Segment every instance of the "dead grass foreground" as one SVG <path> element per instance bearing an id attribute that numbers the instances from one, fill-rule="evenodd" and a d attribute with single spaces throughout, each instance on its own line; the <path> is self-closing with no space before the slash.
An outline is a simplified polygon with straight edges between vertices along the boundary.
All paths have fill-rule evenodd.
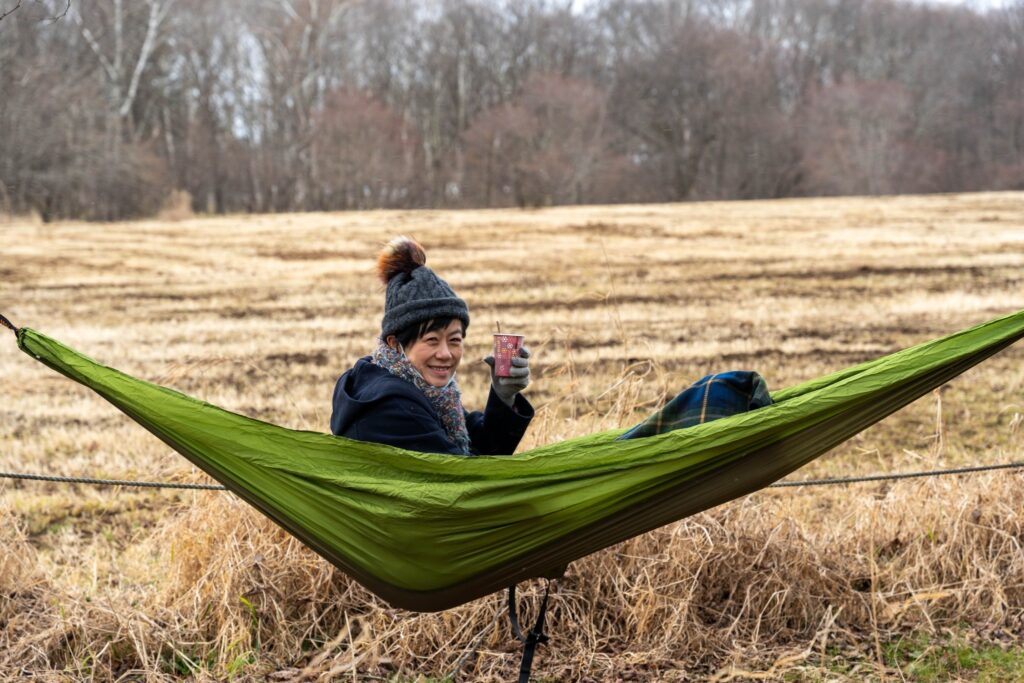
<path id="1" fill-rule="evenodd" d="M 0 226 L 0 311 L 126 371 L 164 383 L 241 412 L 290 426 L 325 430 L 333 381 L 372 342 L 382 304 L 371 266 L 375 248 L 394 233 L 411 232 L 427 245 L 430 262 L 470 303 L 473 319 L 461 381 L 469 407 L 480 405 L 487 376 L 471 359 L 483 356 L 493 320 L 526 333 L 534 351 L 536 419 L 524 447 L 635 421 L 689 381 L 730 366 L 758 369 L 778 388 L 1021 308 L 1024 285 L 1024 194 L 1001 194 L 476 212 L 387 212 L 237 217 L 107 225 L 11 223 Z M 766 490 L 575 562 L 553 599 L 553 646 L 540 650 L 534 674 L 551 680 L 869 680 L 900 676 L 884 655 L 889 644 L 920 632 L 998 645 L 1024 637 L 1023 476 L 1000 473 L 835 489 Z M 0 482 L 0 678 L 30 675 L 45 680 L 407 680 L 456 673 L 458 680 L 508 680 L 519 661 L 496 595 L 435 616 L 392 610 L 232 497 L 215 493 L 139 492 Z M 97 398 L 8 347 L 1 347 L 0 469 L 125 478 L 196 478 L 184 461 Z M 1013 347 L 850 441 L 799 473 L 813 477 L 1023 460 L 1024 351 Z"/>
<path id="2" fill-rule="evenodd" d="M 560 680 L 723 680 L 816 669 L 832 656 L 856 661 L 853 678 L 881 677 L 886 671 L 881 646 L 909 632 L 968 632 L 980 639 L 1024 635 L 1024 512 L 1018 502 L 1024 494 L 1024 476 L 983 475 L 966 480 L 932 480 L 902 483 L 867 496 L 842 489 L 821 494 L 766 492 L 632 540 L 574 564 L 554 596 L 549 625 L 557 640 L 537 662 L 543 676 Z M 457 668 L 462 679 L 506 680 L 518 665 L 518 652 L 509 636 L 500 595 L 442 613 L 419 615 L 391 609 L 257 514 L 227 496 L 213 496 L 179 509 L 139 551 L 170 560 L 157 590 L 103 595 L 84 591 L 60 595 L 34 563 L 34 549 L 10 518 L 1 542 L 5 560 L 0 615 L 6 625 L 0 638 L 0 667 L 7 672 L 57 670 L 82 679 L 172 679 L 188 673 L 202 680 L 252 676 L 277 680 L 334 680 L 343 674 L 360 679 L 410 677 L 425 671 L 438 677 Z"/>

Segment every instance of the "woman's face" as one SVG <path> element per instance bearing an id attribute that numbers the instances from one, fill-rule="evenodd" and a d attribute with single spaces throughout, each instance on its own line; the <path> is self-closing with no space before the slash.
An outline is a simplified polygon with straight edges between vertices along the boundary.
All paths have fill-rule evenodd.
<path id="1" fill-rule="evenodd" d="M 444 329 L 428 332 L 414 342 L 411 346 L 404 349 L 407 358 L 429 384 L 436 387 L 445 386 L 453 377 L 462 357 L 463 351 L 463 328 L 461 320 L 455 319 Z M 393 336 L 388 338 L 389 345 L 397 346 Z"/>

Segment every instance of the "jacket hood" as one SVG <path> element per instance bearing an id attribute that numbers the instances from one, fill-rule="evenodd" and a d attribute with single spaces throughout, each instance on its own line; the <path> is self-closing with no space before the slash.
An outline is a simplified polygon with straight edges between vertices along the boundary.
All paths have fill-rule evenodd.
<path id="1" fill-rule="evenodd" d="M 387 393 L 389 386 L 394 390 L 394 381 L 405 382 L 370 362 L 370 356 L 360 359 L 339 378 L 334 391 L 331 429 L 333 434 L 343 434 L 370 407 Z"/>

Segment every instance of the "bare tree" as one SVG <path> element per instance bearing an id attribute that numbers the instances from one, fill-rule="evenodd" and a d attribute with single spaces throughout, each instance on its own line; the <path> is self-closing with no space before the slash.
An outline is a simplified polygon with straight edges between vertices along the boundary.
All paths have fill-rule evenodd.
<path id="1" fill-rule="evenodd" d="M 525 84 L 521 93 L 511 102 L 496 107 L 478 118 L 466 135 L 469 162 L 467 187 L 473 199 L 488 206 L 501 205 L 532 206 L 595 201 L 594 186 L 600 167 L 610 156 L 606 138 L 606 94 L 590 84 L 553 74 L 536 74 Z"/>
<path id="2" fill-rule="evenodd" d="M 268 186 L 270 209 L 302 209 L 311 198 L 311 190 L 318 182 L 315 176 L 317 149 L 312 131 L 312 119 L 325 91 L 340 84 L 335 52 L 345 38 L 340 30 L 347 3 L 342 0 L 264 0 L 248 15 L 247 24 L 262 65 L 264 118 L 261 126 L 268 163 L 262 165 L 272 174 L 263 181 Z"/>
<path id="3" fill-rule="evenodd" d="M 112 5 L 94 0 L 82 0 L 73 17 L 85 41 L 98 63 L 107 85 L 113 124 L 111 128 L 113 145 L 118 146 L 127 127 L 127 135 L 132 136 L 134 132 L 130 115 L 138 93 L 143 74 L 160 38 L 161 28 L 175 0 L 144 0 L 141 7 L 136 3 L 131 3 L 126 7 L 124 0 L 112 0 Z"/>
<path id="4" fill-rule="evenodd" d="M 817 193 L 874 195 L 934 190 L 936 177 L 941 167 L 942 152 L 915 140 L 912 134 L 912 99 L 906 88 L 889 81 L 834 86 L 825 89 L 812 100 L 805 118 L 806 124 L 801 137 L 804 144 L 803 154 L 810 188 Z"/>
<path id="5" fill-rule="evenodd" d="M 734 90 L 727 73 L 723 73 L 723 60 L 741 41 L 734 33 L 716 29 L 701 18 L 679 16 L 670 2 L 665 6 L 653 4 L 646 6 L 632 18 L 629 30 L 636 34 L 636 46 L 620 61 L 612 94 L 614 119 L 637 141 L 637 153 L 645 158 L 645 163 L 657 166 L 668 198 L 678 200 L 690 199 L 706 158 L 714 143 L 724 137 L 723 119 L 733 105 Z"/>
<path id="6" fill-rule="evenodd" d="M 379 101 L 364 93 L 344 89 L 330 92 L 314 120 L 314 134 L 318 141 L 316 176 L 320 183 L 316 189 L 316 207 L 322 209 L 360 209 L 408 206 L 415 191 L 417 173 L 415 152 L 418 148 L 418 140 L 410 125 Z"/>
<path id="7" fill-rule="evenodd" d="M 994 52 L 998 70 L 997 81 L 999 85 L 993 109 L 993 148 L 999 151 L 994 154 L 994 174 L 993 185 L 998 188 L 1014 189 L 1019 190 L 1024 189 L 1024 0 L 1018 0 L 1015 4 L 994 14 L 997 25 L 994 42 Z"/>
<path id="8" fill-rule="evenodd" d="M 0 180 L 10 211 L 35 211 L 45 219 L 71 217 L 106 220 L 154 212 L 166 188 L 160 161 L 143 145 L 131 145 L 117 155 L 112 154 L 104 124 L 107 105 L 103 84 L 93 77 L 92 66 L 77 59 L 77 32 L 68 24 L 39 23 L 48 14 L 45 7 L 32 5 L 0 25 L 0 99 Z"/>
<path id="9" fill-rule="evenodd" d="M 0 202 L 7 211 L 34 210 L 47 217 L 121 218 L 149 212 L 172 190 L 188 190 L 195 209 L 211 212 L 395 206 L 461 206 L 765 197 L 847 192 L 947 191 L 1024 186 L 1024 0 L 989 11 L 889 0 L 538 0 L 379 0 L 370 3 L 339 0 L 79 0 L 7 0 L 0 14 Z M 70 7 L 70 21 L 46 22 Z"/>

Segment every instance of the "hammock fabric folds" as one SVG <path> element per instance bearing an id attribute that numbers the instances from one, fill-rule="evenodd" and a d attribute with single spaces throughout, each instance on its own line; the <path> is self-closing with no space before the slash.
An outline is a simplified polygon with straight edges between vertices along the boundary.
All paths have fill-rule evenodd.
<path id="1" fill-rule="evenodd" d="M 414 452 L 307 431 L 294 431 L 246 417 L 106 367 L 29 328 L 18 330 L 18 347 L 48 366 L 90 388 L 327 559 L 394 606 L 425 612 L 447 609 L 529 578 L 556 575 L 571 561 L 634 536 L 762 488 L 780 478 L 1024 336 L 1024 310 L 773 394 L 775 405 L 678 431 L 642 439 L 615 441 L 624 430 L 607 431 L 540 447 L 513 457 L 464 457 Z"/>

